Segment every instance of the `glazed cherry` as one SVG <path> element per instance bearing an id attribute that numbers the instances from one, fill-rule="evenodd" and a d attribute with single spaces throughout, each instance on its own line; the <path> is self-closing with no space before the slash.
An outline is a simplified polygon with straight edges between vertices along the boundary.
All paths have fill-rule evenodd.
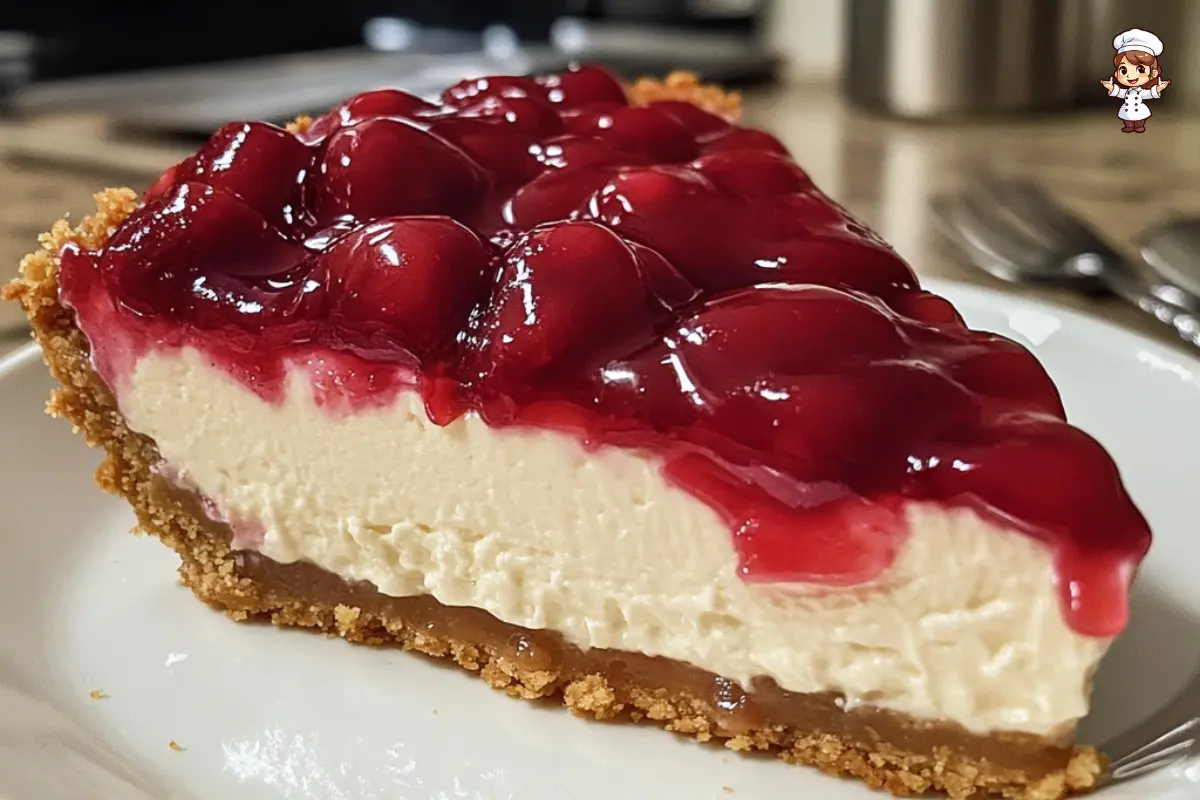
<path id="1" fill-rule="evenodd" d="M 681 319 L 674 335 L 678 338 L 676 349 L 688 372 L 699 384 L 725 394 L 753 386 L 765 374 L 784 376 L 829 373 L 855 363 L 887 362 L 901 358 L 909 345 L 897 321 L 876 305 L 858 296 L 829 288 L 813 286 L 765 287 L 738 290 L 709 300 L 693 315 Z M 796 347 L 797 343 L 823 339 L 829 340 L 820 348 Z"/>
<path id="2" fill-rule="evenodd" d="M 742 128 L 733 128 L 708 139 L 703 143 L 704 153 L 710 153 L 746 150 L 768 152 L 784 156 L 789 156 L 787 148 L 775 137 L 761 130 Z"/>
<path id="3" fill-rule="evenodd" d="M 685 126 L 699 141 L 707 141 L 722 133 L 730 131 L 733 126 L 729 120 L 719 115 L 700 108 L 692 103 L 670 100 L 649 103 L 649 108 L 672 117 Z"/>
<path id="4" fill-rule="evenodd" d="M 651 248 L 641 244 L 627 241 L 626 243 L 634 255 L 640 278 L 649 293 L 668 309 L 675 310 L 681 309 L 700 296 L 701 291 L 678 271 L 664 256 Z"/>
<path id="5" fill-rule="evenodd" d="M 696 168 L 679 166 L 620 170 L 577 208 L 581 215 L 601 221 L 635 241 L 649 245 L 667 257 L 694 284 L 711 291 L 721 291 L 763 283 L 788 282 L 850 287 L 887 297 L 918 285 L 910 269 L 888 248 L 849 229 L 845 213 L 818 194 L 782 195 L 768 194 L 755 204 L 720 190 Z M 534 213 L 552 207 L 549 198 L 539 198 Z M 673 222 L 683 216 L 698 223 L 685 227 Z M 523 211 L 532 213 L 514 203 L 515 218 Z"/>
<path id="6" fill-rule="evenodd" d="M 448 217 L 404 217 L 368 223 L 338 241 L 322 255 L 320 261 L 329 282 L 330 320 L 365 349 L 402 348 L 421 360 L 453 340 L 465 324 L 472 308 L 485 292 L 485 281 L 493 257 L 488 247 L 469 229 Z"/>
<path id="7" fill-rule="evenodd" d="M 964 346 L 955 355 L 947 354 L 947 374 L 969 390 L 989 399 L 995 413 L 1001 414 L 1014 403 L 1043 409 L 1046 413 L 1058 418 L 1066 417 L 1059 393 L 1041 365 L 1027 350 L 1013 342 L 996 336 L 989 342 L 981 337 L 970 346 Z"/>
<path id="8" fill-rule="evenodd" d="M 144 194 L 142 200 L 147 203 L 160 198 L 180 183 L 180 174 L 193 174 L 197 156 L 193 155 L 181 162 L 172 166 L 163 172 L 151 185 Z"/>
<path id="9" fill-rule="evenodd" d="M 717 187 L 734 194 L 746 196 L 792 194 L 804 192 L 814 188 L 810 177 L 787 157 L 764 151 L 719 151 L 697 159 L 692 166 Z"/>
<path id="10" fill-rule="evenodd" d="M 619 148 L 653 163 L 674 163 L 688 161 L 700 153 L 695 133 L 673 115 L 653 107 L 633 107 L 623 106 L 610 111 L 577 110 L 564 115 L 566 131 L 570 134 L 592 136 L 601 135 Z"/>
<path id="11" fill-rule="evenodd" d="M 409 93 L 394 89 L 380 89 L 359 94 L 343 103 L 313 122 L 299 138 L 307 142 L 319 142 L 341 129 L 363 121 L 380 117 L 415 118 L 435 116 L 442 110 L 441 106 L 428 102 Z"/>
<path id="12" fill-rule="evenodd" d="M 486 98 L 503 98 L 512 99 L 535 98 L 541 100 L 547 99 L 545 89 L 532 78 L 512 76 L 491 76 L 463 80 L 442 92 L 441 99 L 444 104 L 460 108 L 468 107 Z"/>
<path id="13" fill-rule="evenodd" d="M 893 298 L 892 305 L 899 313 L 912 319 L 936 326 L 949 326 L 955 328 L 965 328 L 965 324 L 960 314 L 947 300 L 931 293 L 923 291 L 913 291 Z"/>
<path id="14" fill-rule="evenodd" d="M 337 108 L 335 114 L 343 126 L 349 126 L 365 120 L 383 116 L 410 118 L 436 115 L 442 108 L 407 92 L 395 89 L 379 89 L 358 94 Z"/>
<path id="15" fill-rule="evenodd" d="M 529 151 L 542 167 L 557 169 L 605 166 L 619 166 L 649 163 L 649 158 L 642 154 L 632 153 L 621 149 L 619 145 L 602 136 L 590 135 L 569 134 L 544 140 L 531 146 Z"/>
<path id="16" fill-rule="evenodd" d="M 59 271 L 61 296 L 91 340 L 97 371 L 116 387 L 146 351 L 190 345 L 268 402 L 282 401 L 297 364 L 303 364 L 318 402 L 328 413 L 392 403 L 398 391 L 419 391 L 432 424 L 445 425 L 472 411 L 490 425 L 553 428 L 579 437 L 587 445 L 633 448 L 654 457 L 668 480 L 710 506 L 730 529 L 741 575 L 748 581 L 848 585 L 880 578 L 904 546 L 909 502 L 964 508 L 1044 541 L 1054 554 L 1066 621 L 1084 635 L 1112 636 L 1125 625 L 1130 574 L 1149 544 L 1147 529 L 1102 447 L 1066 423 L 1062 402 L 1044 369 L 1025 348 L 995 335 L 970 331 L 949 303 L 922 290 L 912 270 L 888 245 L 815 187 L 778 139 L 687 103 L 670 100 L 632 107 L 620 82 L 604 70 L 585 67 L 547 78 L 491 77 L 459 82 L 433 103 L 392 89 L 368 92 L 346 101 L 298 135 L 263 123 L 233 123 L 219 130 L 199 152 L 162 174 L 101 251 L 64 250 Z"/>
<path id="17" fill-rule="evenodd" d="M 502 207 L 503 218 L 510 227 L 520 230 L 528 230 L 544 223 L 572 218 L 586 211 L 590 201 L 620 171 L 607 167 L 582 167 L 577 169 L 548 171 L 519 189 Z"/>
<path id="18" fill-rule="evenodd" d="M 479 329 L 472 334 L 470 346 L 478 352 L 477 361 L 485 393 L 526 394 L 531 382 L 545 376 L 550 368 L 597 366 L 651 339 L 656 325 L 667 317 L 668 308 L 649 292 L 636 253 L 621 238 L 608 229 L 590 222 L 567 222 L 538 228 L 509 247 L 497 286 Z"/>
<path id="19" fill-rule="evenodd" d="M 217 131 L 195 157 L 184 163 L 174 178 L 176 182 L 194 181 L 227 191 L 239 197 L 280 230 L 289 230 L 301 223 L 304 212 L 303 183 L 315 160 L 313 151 L 284 129 L 263 123 L 230 123 Z"/>
<path id="20" fill-rule="evenodd" d="M 196 293 L 204 294 L 203 286 L 197 289 L 197 279 L 206 277 L 263 278 L 288 272 L 304 257 L 301 248 L 283 236 L 254 209 L 233 194 L 197 183 L 182 183 L 142 208 L 111 236 L 101 263 L 101 270 L 116 280 L 118 299 L 136 313 L 187 321 Z"/>
<path id="21" fill-rule="evenodd" d="M 463 118 L 481 117 L 502 121 L 517 131 L 532 137 L 543 138 L 556 136 L 564 132 L 564 125 L 560 117 L 548 103 L 537 98 L 525 97 L 488 96 L 474 101 L 463 106 L 458 113 Z"/>
<path id="22" fill-rule="evenodd" d="M 315 330 L 317 321 L 325 312 L 324 283 L 318 272 L 311 272 L 312 263 L 303 262 L 287 272 L 265 279 L 252 279 L 216 273 L 198 276 L 193 280 L 182 317 L 189 323 L 202 330 L 222 330 L 232 337 L 244 332 L 261 335 L 272 328 L 285 328 L 277 342 L 285 346 L 304 334 Z"/>
<path id="23" fill-rule="evenodd" d="M 538 146 L 535 137 L 523 133 L 516 127 L 496 118 L 471 118 L 456 116 L 449 116 L 429 123 L 429 132 L 454 145 L 488 173 L 495 183 L 523 185 L 537 176 L 545 168 L 534 152 Z"/>
<path id="24" fill-rule="evenodd" d="M 341 130 L 329 139 L 323 156 L 311 177 L 312 213 L 318 224 L 329 224 L 344 217 L 364 222 L 391 216 L 425 214 L 469 217 L 488 184 L 488 178 L 481 168 L 460 150 L 432 134 L 407 122 L 381 116 Z"/>
<path id="25" fill-rule="evenodd" d="M 613 75 L 605 70 L 592 66 L 585 65 L 568 70 L 563 73 L 539 78 L 538 82 L 545 90 L 547 99 L 551 102 L 567 108 L 576 108 L 590 105 L 603 104 L 608 106 L 628 104 L 628 100 L 624 87 Z"/>

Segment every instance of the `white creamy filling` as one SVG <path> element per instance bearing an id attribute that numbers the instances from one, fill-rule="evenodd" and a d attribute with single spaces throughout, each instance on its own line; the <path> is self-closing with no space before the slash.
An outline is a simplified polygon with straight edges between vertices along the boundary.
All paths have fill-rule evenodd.
<path id="1" fill-rule="evenodd" d="M 1108 643 L 1070 631 L 1060 611 L 1050 553 L 1031 538 L 984 521 L 973 512 L 913 504 L 906 510 L 912 531 L 894 567 L 873 584 L 842 589 L 803 584 L 747 584 L 738 577 L 732 535 L 710 507 L 665 482 L 655 461 L 633 451 L 608 449 L 588 453 L 572 437 L 550 431 L 491 428 L 471 414 L 442 429 L 428 421 L 418 395 L 406 391 L 390 406 L 338 416 L 317 408 L 306 373 L 293 369 L 284 403 L 266 403 L 192 350 L 152 353 L 141 359 L 119 399 L 131 427 L 154 438 L 165 461 L 233 518 L 257 521 L 266 529 L 260 552 L 279 562 L 308 561 L 348 579 L 365 580 L 392 596 L 430 594 L 446 605 L 481 607 L 507 623 L 557 631 L 578 647 L 622 649 L 678 659 L 745 684 L 761 674 L 796 692 L 839 691 L 850 699 L 926 718 L 952 720 L 976 732 L 1013 730 L 1056 735 L 1086 713 L 1090 674 Z"/>

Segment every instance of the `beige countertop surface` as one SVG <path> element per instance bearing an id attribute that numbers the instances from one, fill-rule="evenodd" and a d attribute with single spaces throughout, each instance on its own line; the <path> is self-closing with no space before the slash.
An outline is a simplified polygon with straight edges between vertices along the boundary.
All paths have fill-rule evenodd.
<path id="1" fill-rule="evenodd" d="M 935 192 L 961 185 L 978 168 L 1036 179 L 1120 249 L 1128 252 L 1139 231 L 1178 214 L 1200 215 L 1200 118 L 1166 106 L 1156 112 L 1142 135 L 1122 134 L 1116 105 L 1107 110 L 990 121 L 932 124 L 883 120 L 851 109 L 840 96 L 822 87 L 796 87 L 751 94 L 746 99 L 748 122 L 777 133 L 820 187 L 881 233 L 923 275 L 995 287 L 1079 308 L 1185 348 L 1167 328 L 1119 300 L 1087 300 L 1063 291 L 1007 286 L 964 265 L 933 231 L 928 203 Z M 118 133 L 96 116 L 61 116 L 20 121 L 0 121 L 0 265 L 5 278 L 48 226 L 65 213 L 77 219 L 92 208 L 91 193 L 111 184 L 144 187 L 163 169 L 188 154 L 194 144 Z M 20 319 L 10 304 L 0 304 L 0 352 L 16 347 L 26 339 L 10 327 Z"/>

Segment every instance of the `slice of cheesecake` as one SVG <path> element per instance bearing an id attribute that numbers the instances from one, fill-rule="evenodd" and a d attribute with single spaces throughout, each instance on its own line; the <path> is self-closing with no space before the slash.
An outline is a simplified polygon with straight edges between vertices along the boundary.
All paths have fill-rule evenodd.
<path id="1" fill-rule="evenodd" d="M 287 130 L 260 123 L 229 124 L 140 196 L 127 189 L 101 192 L 98 212 L 75 228 L 59 221 L 4 292 L 26 309 L 59 388 L 49 406 L 108 454 L 97 481 L 133 504 L 141 526 L 180 553 L 182 580 L 203 600 L 239 619 L 264 618 L 449 658 L 515 696 L 558 698 L 580 715 L 641 720 L 740 750 L 766 750 L 897 793 L 1054 800 L 1097 783 L 1103 758 L 1072 743 L 1098 660 L 1126 624 L 1128 588 L 1151 539 L 1108 454 L 1066 421 L 1056 389 L 1032 355 L 1012 341 L 967 329 L 949 303 L 922 290 L 908 266 L 883 242 L 817 189 L 772 135 L 736 125 L 737 99 L 678 76 L 625 89 L 603 70 L 584 68 L 535 80 L 505 76 L 458 83 L 433 102 L 390 90 L 369 92 Z"/>

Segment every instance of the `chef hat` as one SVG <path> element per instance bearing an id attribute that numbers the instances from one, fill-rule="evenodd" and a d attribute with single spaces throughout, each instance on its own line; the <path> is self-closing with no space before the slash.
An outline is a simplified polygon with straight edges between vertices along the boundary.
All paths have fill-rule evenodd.
<path id="1" fill-rule="evenodd" d="M 1135 28 L 1124 32 L 1115 37 L 1113 45 L 1118 54 L 1130 51 L 1142 51 L 1157 57 L 1161 55 L 1164 49 L 1161 39 L 1155 35 L 1145 30 Z"/>

